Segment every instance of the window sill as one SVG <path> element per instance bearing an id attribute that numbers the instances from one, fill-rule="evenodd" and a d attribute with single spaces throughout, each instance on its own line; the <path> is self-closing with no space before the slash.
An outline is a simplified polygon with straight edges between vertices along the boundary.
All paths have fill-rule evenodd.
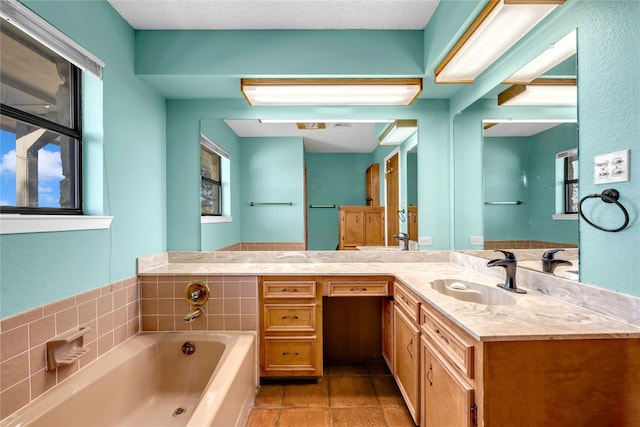
<path id="1" fill-rule="evenodd" d="M 552 219 L 555 220 L 578 220 L 578 214 L 554 214 L 556 215 L 552 215 Z"/>
<path id="2" fill-rule="evenodd" d="M 2 214 L 0 217 L 0 234 L 16 234 L 46 232 L 74 231 L 89 230 L 106 229 L 110 228 L 113 216 L 87 216 L 65 215 L 26 215 Z"/>
<path id="3" fill-rule="evenodd" d="M 201 224 L 220 223 L 225 223 L 232 222 L 232 217 L 230 216 L 201 216 Z"/>

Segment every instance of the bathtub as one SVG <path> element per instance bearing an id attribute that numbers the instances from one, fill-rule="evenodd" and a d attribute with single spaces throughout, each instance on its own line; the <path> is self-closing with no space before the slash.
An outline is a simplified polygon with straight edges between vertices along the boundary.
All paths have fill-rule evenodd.
<path id="1" fill-rule="evenodd" d="M 141 333 L 89 365 L 2 421 L 1 427 L 36 426 L 56 427 L 88 426 L 186 426 L 191 427 L 218 426 L 227 427 L 244 425 L 253 402 L 257 387 L 256 336 L 252 333 L 203 332 L 169 332 Z"/>

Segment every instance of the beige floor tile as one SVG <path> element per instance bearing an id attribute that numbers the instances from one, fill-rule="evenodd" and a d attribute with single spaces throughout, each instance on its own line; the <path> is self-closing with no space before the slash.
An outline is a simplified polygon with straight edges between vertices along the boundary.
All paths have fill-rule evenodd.
<path id="1" fill-rule="evenodd" d="M 269 384 L 267 385 L 261 385 L 258 390 L 254 403 L 254 407 L 280 407 L 282 404 L 282 398 L 284 390 L 283 385 L 275 384 L 276 385 Z"/>
<path id="2" fill-rule="evenodd" d="M 317 383 L 291 384 L 284 386 L 284 393 L 282 401 L 282 406 L 285 407 L 329 407 L 328 381 L 325 379 L 320 379 Z"/>
<path id="3" fill-rule="evenodd" d="M 371 377 L 374 384 L 374 387 L 381 406 L 405 406 L 405 404 L 399 389 L 394 378 L 389 375 L 375 375 Z"/>
<path id="4" fill-rule="evenodd" d="M 402 407 L 384 407 L 382 408 L 388 427 L 415 427 L 413 420 L 406 407 L 404 406 Z"/>
<path id="5" fill-rule="evenodd" d="M 273 427 L 277 426 L 277 423 L 280 409 L 270 409 L 254 408 L 250 413 L 245 427 Z"/>
<path id="6" fill-rule="evenodd" d="M 278 424 L 278 427 L 323 427 L 330 426 L 330 417 L 329 408 L 281 408 Z"/>
<path id="7" fill-rule="evenodd" d="M 332 420 L 332 427 L 385 427 L 386 423 L 382 409 L 378 407 L 356 407 L 352 408 L 334 408 L 331 410 Z"/>
<path id="8" fill-rule="evenodd" d="M 379 401 L 376 395 L 373 383 L 370 376 L 333 376 L 329 378 L 329 394 L 331 407 L 356 406 L 379 406 Z"/>

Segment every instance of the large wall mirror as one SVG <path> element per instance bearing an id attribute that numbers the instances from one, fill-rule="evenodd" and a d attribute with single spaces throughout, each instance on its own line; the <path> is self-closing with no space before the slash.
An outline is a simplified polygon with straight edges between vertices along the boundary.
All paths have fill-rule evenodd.
<path id="1" fill-rule="evenodd" d="M 577 280 L 579 276 L 578 221 L 576 209 L 578 189 L 577 164 L 579 160 L 577 110 L 577 101 L 573 100 L 557 103 L 562 95 L 551 92 L 550 100 L 539 99 L 513 106 L 503 98 L 513 91 L 529 90 L 511 82 L 512 77 L 454 118 L 455 171 L 456 191 L 455 248 L 489 259 L 498 257 L 494 250 L 499 249 L 515 251 L 521 267 L 542 270 L 542 253 L 558 249 L 553 257 L 570 261 L 556 266 L 553 273 L 568 278 Z M 573 82 L 570 95 L 575 99 L 576 93 L 577 58 L 574 32 L 566 38 L 572 44 L 574 53 L 560 61 L 542 75 L 534 77 L 536 82 Z"/>
<path id="2" fill-rule="evenodd" d="M 409 232 L 410 221 L 413 222 L 412 232 L 416 241 L 411 247 L 417 248 L 417 155 L 418 141 L 416 120 L 403 120 L 414 126 L 403 139 L 387 144 L 379 142 L 381 137 L 394 121 L 385 119 L 305 120 L 288 120 L 224 119 L 226 120 L 201 120 L 201 137 L 206 138 L 221 146 L 230 153 L 231 183 L 223 183 L 223 189 L 231 192 L 230 219 L 203 219 L 201 227 L 201 250 L 211 250 L 228 247 L 235 250 L 251 249 L 260 250 L 336 250 L 339 245 L 338 214 L 340 206 L 382 206 L 386 216 L 384 244 L 397 247 L 398 243 L 392 236 L 400 232 Z M 375 174 L 377 184 L 374 196 L 368 195 L 371 173 Z M 210 222 L 230 222 L 211 227 Z M 390 237 L 385 233 L 392 226 Z"/>

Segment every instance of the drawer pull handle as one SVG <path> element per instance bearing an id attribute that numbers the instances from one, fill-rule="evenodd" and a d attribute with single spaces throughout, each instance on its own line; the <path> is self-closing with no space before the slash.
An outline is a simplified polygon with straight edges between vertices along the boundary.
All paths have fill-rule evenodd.
<path id="1" fill-rule="evenodd" d="M 439 328 L 436 328 L 435 333 L 436 331 L 436 334 L 448 344 L 449 344 L 449 339 L 441 332 Z"/>
<path id="2" fill-rule="evenodd" d="M 298 292 L 298 289 L 296 288 L 284 288 L 283 287 L 282 292 Z"/>
<path id="3" fill-rule="evenodd" d="M 290 316 L 284 315 L 286 316 L 282 316 L 281 319 L 292 319 L 296 320 L 300 318 L 296 315 Z"/>
<path id="4" fill-rule="evenodd" d="M 413 359 L 414 356 L 410 348 L 410 345 L 411 347 L 413 343 L 413 339 L 412 338 L 408 344 L 407 344 L 406 348 L 409 354 L 411 359 Z"/>
<path id="5" fill-rule="evenodd" d="M 432 365 L 433 364 L 429 363 L 429 368 L 426 374 L 426 379 L 428 380 L 429 384 L 429 386 L 432 386 L 433 382 L 430 376 L 431 376 L 433 371 Z"/>
<path id="6" fill-rule="evenodd" d="M 365 287 L 353 287 L 349 290 L 352 292 L 363 291 L 367 291 L 367 288 Z"/>
<path id="7" fill-rule="evenodd" d="M 291 355 L 296 356 L 300 354 L 297 352 L 282 352 L 283 357 L 284 356 Z"/>

